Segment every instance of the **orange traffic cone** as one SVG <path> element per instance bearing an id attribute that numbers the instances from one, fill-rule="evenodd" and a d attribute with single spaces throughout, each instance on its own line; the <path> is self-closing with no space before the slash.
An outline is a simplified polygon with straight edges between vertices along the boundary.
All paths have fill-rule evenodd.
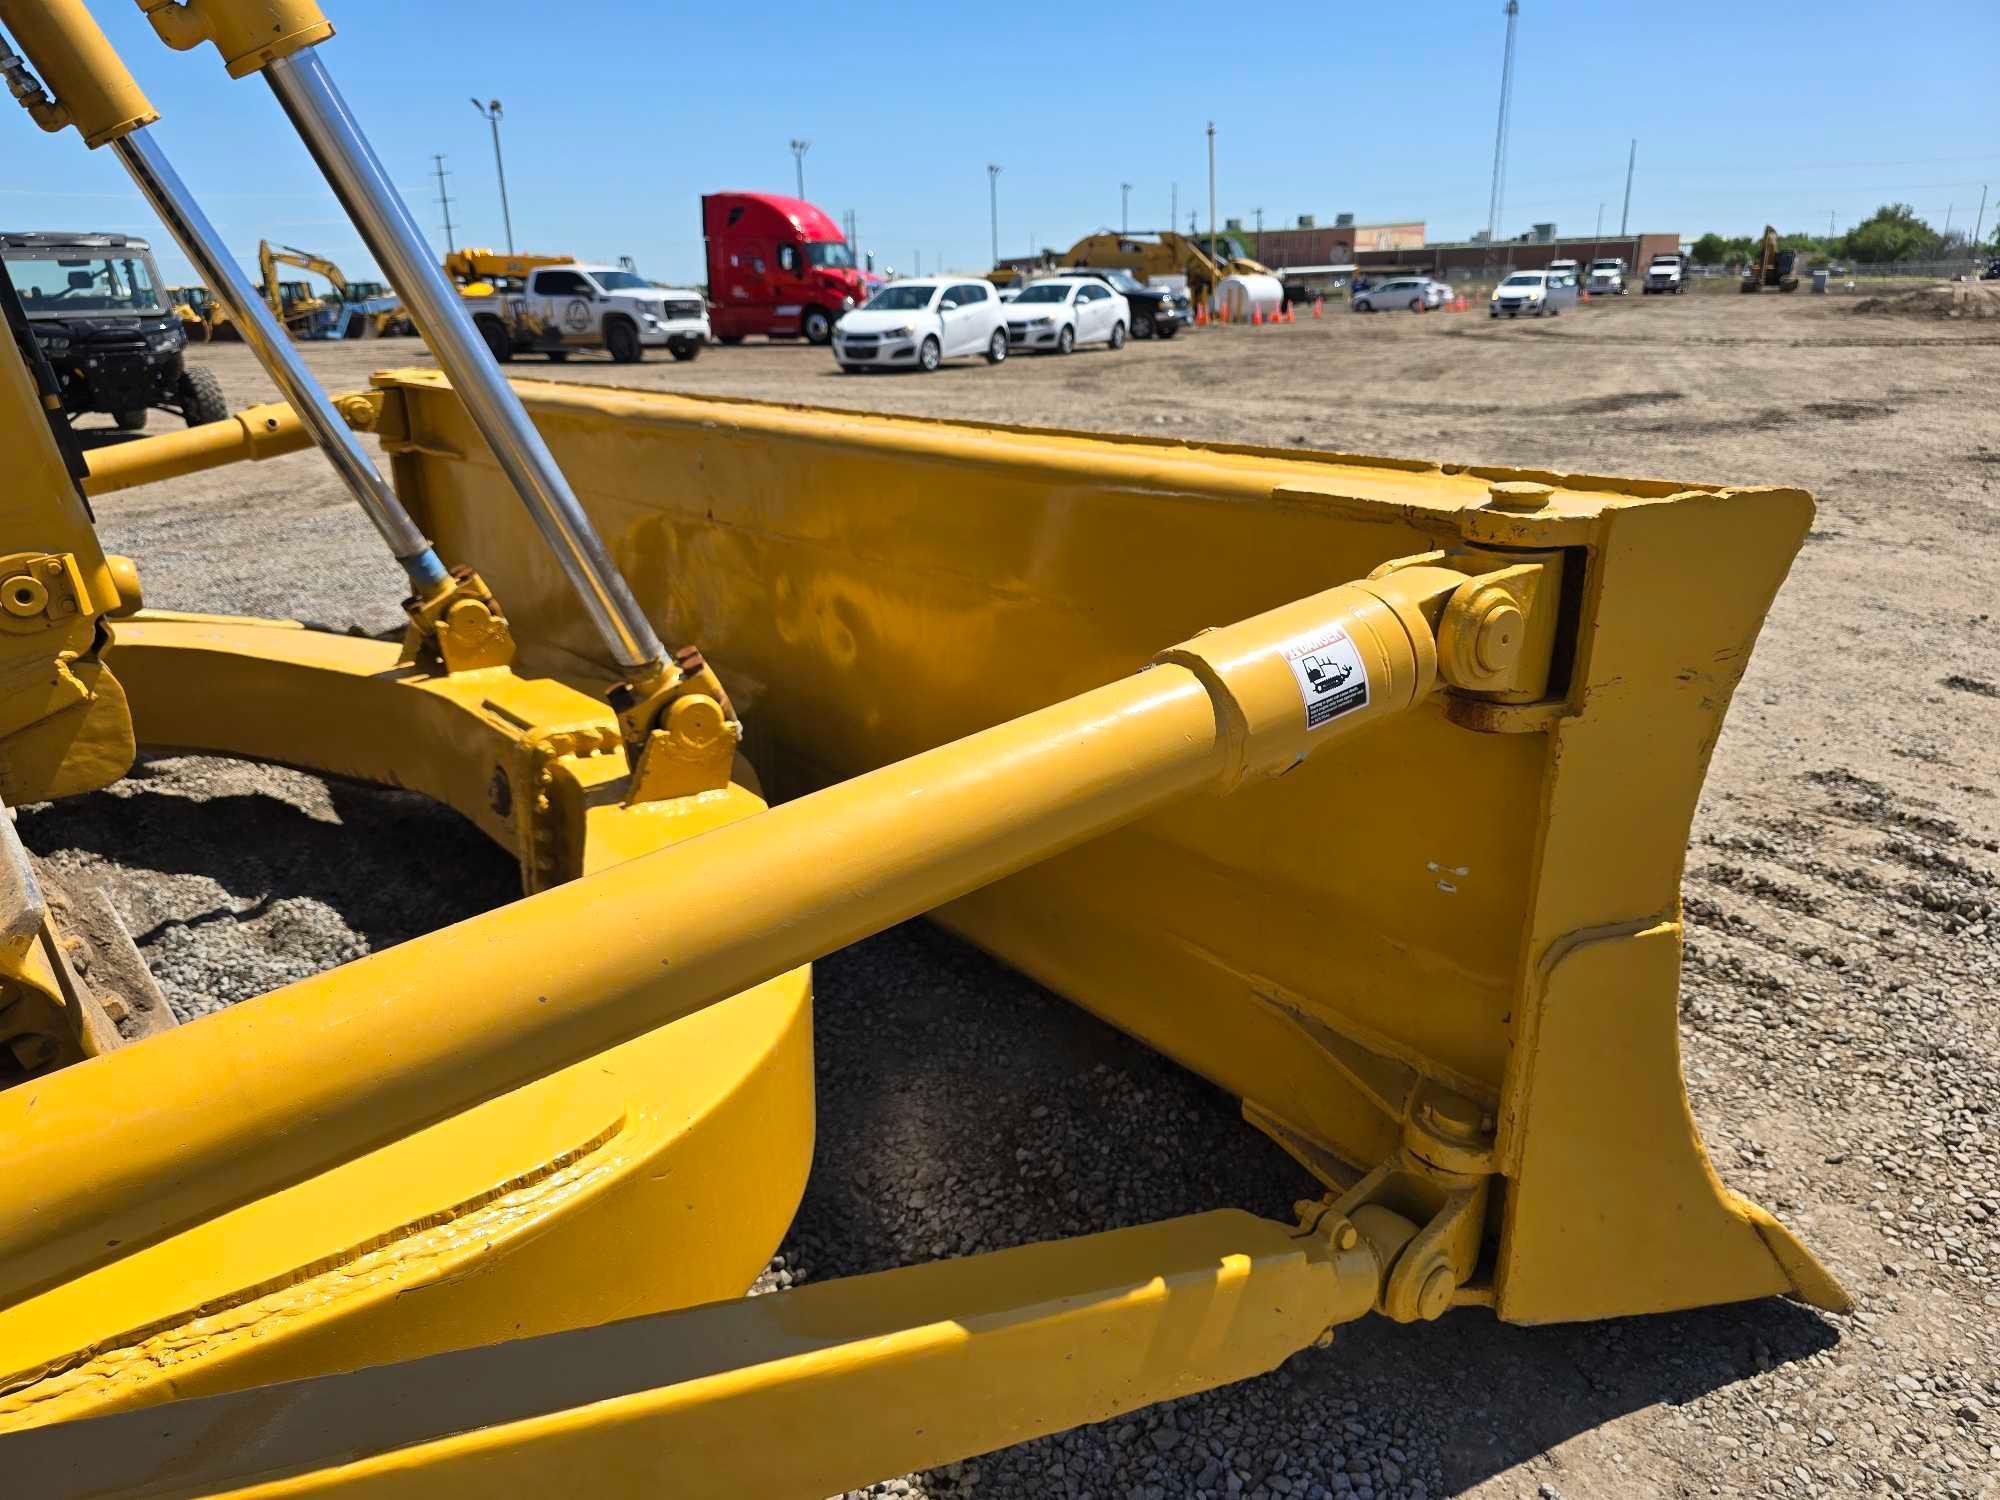
<path id="1" fill-rule="evenodd" d="M 1205 326 L 1209 320 L 1205 303 L 1196 305 L 1194 322 L 1196 326 Z"/>
<path id="2" fill-rule="evenodd" d="M 1285 320 L 1288 324 L 1292 324 L 1296 322 L 1296 317 L 1295 306 L 1288 304 L 1285 311 Z"/>
<path id="3" fill-rule="evenodd" d="M 1316 320 L 1321 319 L 1323 314 L 1323 298 L 1316 297 L 1313 304 L 1312 313 L 1312 317 Z"/>
<path id="4" fill-rule="evenodd" d="M 1253 306 L 1250 319 L 1252 326 L 1260 326 L 1263 320 L 1260 311 Z"/>

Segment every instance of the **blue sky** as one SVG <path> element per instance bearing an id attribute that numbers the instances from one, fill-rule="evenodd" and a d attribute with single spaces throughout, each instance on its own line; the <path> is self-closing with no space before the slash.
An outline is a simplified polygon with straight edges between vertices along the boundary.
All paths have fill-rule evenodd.
<path id="1" fill-rule="evenodd" d="M 1121 181 L 1131 181 L 1131 228 L 1163 225 L 1174 197 L 1207 224 L 1204 123 L 1217 123 L 1218 214 L 1283 226 L 1302 213 L 1427 221 L 1432 238 L 1465 238 L 1486 220 L 1504 23 L 1500 0 L 1349 20 L 1338 7 L 1083 6 L 1014 24 L 1004 8 L 850 4 L 707 8 L 599 0 L 580 9 L 500 0 L 322 0 L 340 33 L 320 51 L 417 215 L 441 246 L 431 153 L 445 153 L 460 243 L 503 242 L 489 136 L 469 97 L 500 98 L 517 245 L 604 259 L 627 253 L 660 279 L 701 279 L 698 194 L 723 187 L 792 190 L 791 136 L 807 137 L 806 195 L 838 219 L 851 209 L 879 266 L 980 269 L 988 263 L 987 161 L 1000 162 L 999 229 L 1003 255 L 1119 224 Z M 1504 232 L 1546 219 L 1573 233 L 1618 227 L 1629 140 L 1639 139 L 1631 227 L 1694 234 L 1851 225 L 1884 200 L 1910 201 L 1936 225 L 1971 226 L 1985 181 L 2000 189 L 2000 146 L 1991 127 L 2000 6 L 1975 4 L 1934 25 L 1844 0 L 1806 7 L 1522 0 Z M 214 52 L 168 53 L 126 0 L 92 0 L 94 10 L 164 116 L 155 134 L 246 263 L 261 235 L 328 254 L 357 276 L 371 265 L 261 81 L 228 81 Z M 135 230 L 153 235 L 170 280 L 187 270 L 107 152 L 86 153 L 73 132 L 45 138 L 0 100 L 8 119 L 0 219 L 7 227 Z"/>

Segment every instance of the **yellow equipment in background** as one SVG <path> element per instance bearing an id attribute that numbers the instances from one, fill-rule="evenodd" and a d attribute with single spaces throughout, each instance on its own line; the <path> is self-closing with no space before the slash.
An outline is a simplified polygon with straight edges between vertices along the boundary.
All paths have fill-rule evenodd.
<path id="1" fill-rule="evenodd" d="M 204 286 L 179 286 L 166 289 L 189 342 L 204 342 L 235 337 L 233 329 L 225 332 L 229 320 L 211 292 Z"/>
<path id="2" fill-rule="evenodd" d="M 1753 261 L 1747 266 L 1739 288 L 1743 293 L 1756 293 L 1768 287 L 1787 293 L 1796 292 L 1800 283 L 1800 252 L 1780 248 L 1778 235 L 1774 226 L 1767 225 Z"/>
<path id="3" fill-rule="evenodd" d="M 1057 258 L 1059 266 L 1126 268 L 1143 281 L 1160 276 L 1185 276 L 1191 301 L 1204 305 L 1226 275 L 1273 274 L 1268 267 L 1248 256 L 1231 233 L 1207 237 L 1183 236 L 1171 230 L 1140 234 L 1106 231 L 1083 237 Z"/>
<path id="4" fill-rule="evenodd" d="M 507 254 L 488 249 L 467 248 L 449 251 L 443 261 L 443 270 L 464 297 L 471 299 L 489 298 L 519 289 L 529 273 L 539 267 L 575 264 L 575 258 L 569 255 Z"/>
<path id="5" fill-rule="evenodd" d="M 268 240 L 260 240 L 258 255 L 261 290 L 273 313 L 294 337 L 310 336 L 315 318 L 328 307 L 327 301 L 313 293 L 309 283 L 302 281 L 279 281 L 276 266 L 283 264 L 317 272 L 331 282 L 338 293 L 345 285 L 337 267 L 329 261 L 284 247 L 274 248 Z"/>
<path id="6" fill-rule="evenodd" d="M 1477 1306 L 1516 1323 L 1601 1317 L 1779 1294 L 1844 1307 L 1841 1289 L 1777 1220 L 1718 1181 L 1689 1119 L 1676 1046 L 1681 862 L 1709 751 L 1813 508 L 1801 490 L 1715 487 L 931 421 L 500 379 L 315 53 L 331 31 L 309 0 L 141 0 L 171 45 L 214 41 L 233 73 L 265 76 L 423 327 L 445 371 L 395 371 L 332 403 L 281 362 L 295 404 L 78 459 L 44 409 L 18 333 L 0 340 L 0 449 L 22 457 L 0 486 L 0 796 L 25 802 L 107 786 L 144 746 L 255 757 L 411 788 L 451 804 L 519 860 L 526 899 L 180 1027 L 119 1034 L 33 864 L 0 818 L 0 1004 L 16 1069 L 0 1095 L 0 1459 L 22 1495 L 822 1495 L 1259 1373 L 1369 1312 L 1410 1323 Z M 742 1298 L 787 1227 L 813 1154 L 809 962 L 923 911 L 1222 1085 L 1326 1187 L 1287 1223 L 1223 1211 Z M 400 644 L 268 621 L 144 611 L 134 564 L 102 553 L 79 487 L 96 493 L 295 445 L 315 436 L 413 578 Z M 148 132 L 153 113 L 77 0 L 0 0 L 0 19 L 40 76 L 8 79 L 40 123 L 111 145 L 204 259 L 213 248 Z M 392 494 L 326 413 L 380 439 Z"/>

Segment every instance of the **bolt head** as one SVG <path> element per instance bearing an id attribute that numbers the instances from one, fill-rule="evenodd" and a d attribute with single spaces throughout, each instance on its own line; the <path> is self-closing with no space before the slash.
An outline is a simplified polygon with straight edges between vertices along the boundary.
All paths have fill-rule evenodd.
<path id="1" fill-rule="evenodd" d="M 1499 481 L 1489 485 L 1489 503 L 1493 508 L 1521 512 L 1534 512 L 1546 506 L 1554 494 L 1554 488 L 1547 484 L 1529 481 Z"/>
<path id="2" fill-rule="evenodd" d="M 1487 673 L 1498 676 L 1511 672 L 1519 661 L 1525 632 L 1525 621 L 1519 608 L 1510 599 L 1502 598 L 1491 602 L 1482 612 L 1475 631 L 1474 653 L 1479 666 Z"/>
<path id="3" fill-rule="evenodd" d="M 1439 1264 L 1428 1274 L 1419 1293 L 1417 1305 L 1418 1316 L 1425 1321 L 1437 1320 L 1448 1308 L 1454 1291 L 1453 1276 L 1448 1266 Z"/>

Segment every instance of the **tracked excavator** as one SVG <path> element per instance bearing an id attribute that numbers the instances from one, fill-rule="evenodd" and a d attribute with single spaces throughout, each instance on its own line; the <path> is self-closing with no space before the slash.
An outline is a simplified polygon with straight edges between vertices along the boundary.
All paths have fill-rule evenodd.
<path id="1" fill-rule="evenodd" d="M 396 332 L 414 331 L 396 296 L 381 282 L 351 282 L 334 261 L 311 252 L 262 240 L 259 246 L 259 266 L 264 300 L 294 337 L 373 338 Z M 332 285 L 333 298 L 319 297 L 305 281 L 281 281 L 276 272 L 280 264 L 317 274 Z"/>
<path id="2" fill-rule="evenodd" d="M 1799 288 L 1802 253 L 1791 249 L 1780 249 L 1778 233 L 1773 226 L 1767 225 L 1754 258 L 1746 269 L 1739 288 L 1744 293 L 1756 293 L 1766 289 L 1774 289 L 1786 293 L 1795 292 Z"/>
<path id="3" fill-rule="evenodd" d="M 285 394 L 218 423 L 80 454 L 46 404 L 51 374 L 1 286 L 0 798 L 16 806 L 114 786 L 141 748 L 257 758 L 412 790 L 449 804 L 519 862 L 522 900 L 180 1025 L 103 903 L 67 886 L 0 825 L 0 1473 L 20 1496 L 825 1495 L 1261 1373 L 1355 1320 L 1550 1323 L 1784 1295 L 1840 1309 L 1842 1289 L 1779 1220 L 1720 1181 L 1690 1120 L 1677 1047 L 1681 864 L 1710 749 L 1814 507 L 1804 492 L 914 419 L 503 378 L 334 81 L 341 45 L 312 0 L 141 0 L 162 40 L 268 86 L 425 335 L 439 368 L 382 371 L 361 391 L 324 392 L 171 163 L 171 133 L 79 0 L 0 0 L 7 82 L 36 124 L 118 158 Z M 1284 1217 L 1226 1209 L 743 1297 L 787 1229 L 813 1160 L 812 963 L 845 944 L 923 912 L 1217 1083 L 1321 1184 Z M 149 610 L 143 560 L 107 553 L 92 514 L 125 488 L 316 446 L 403 569 L 407 629 L 389 642 L 262 618 Z M 253 535 L 217 532 L 211 544 L 274 571 Z"/>

